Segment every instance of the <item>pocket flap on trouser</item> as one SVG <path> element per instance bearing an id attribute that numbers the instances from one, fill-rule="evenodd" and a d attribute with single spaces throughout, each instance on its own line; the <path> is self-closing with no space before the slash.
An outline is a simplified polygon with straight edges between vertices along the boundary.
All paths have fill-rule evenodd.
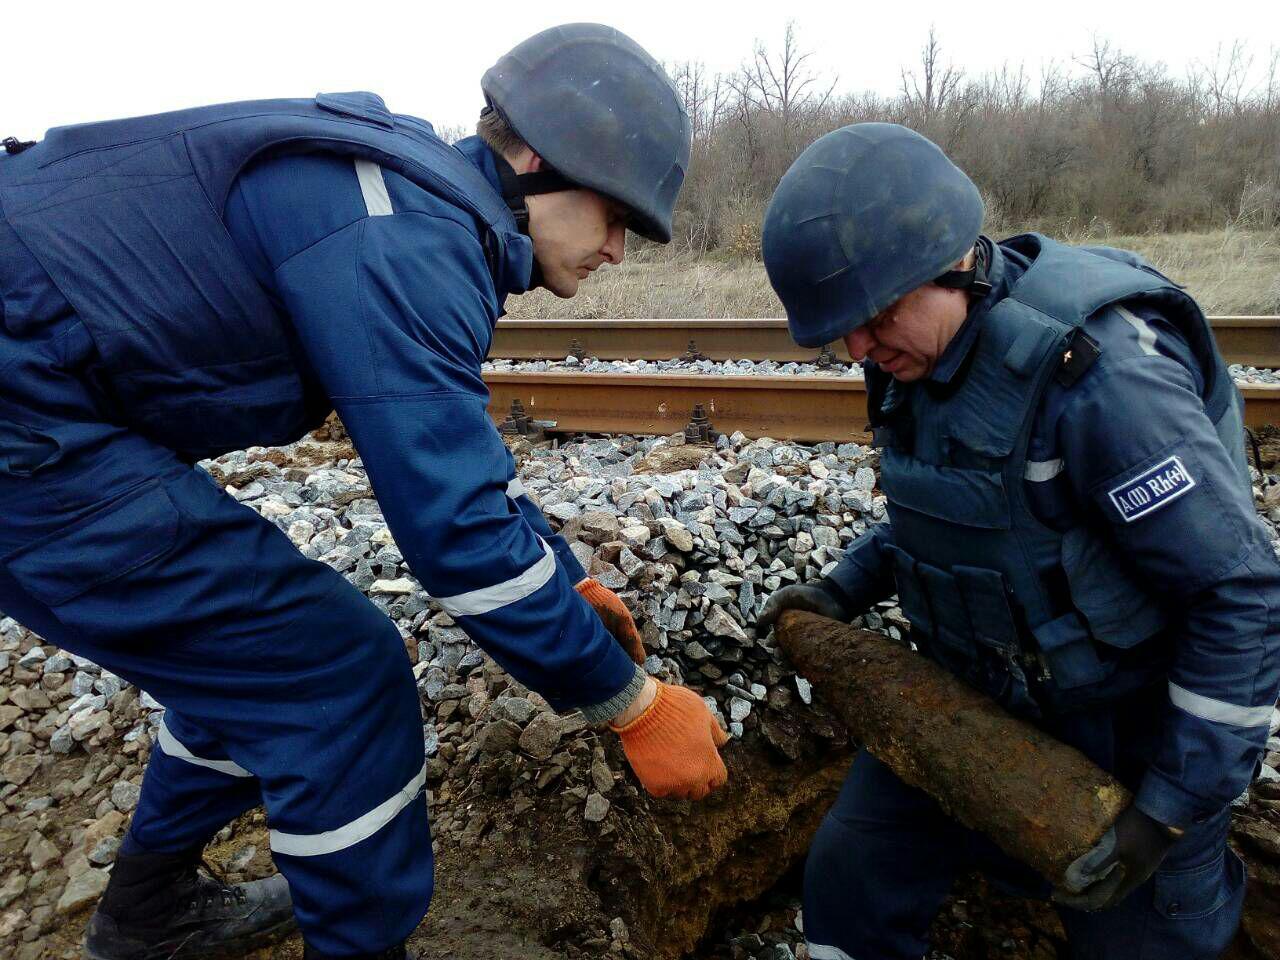
<path id="1" fill-rule="evenodd" d="M 95 587 L 126 574 L 167 551 L 175 541 L 179 519 L 176 508 L 158 481 L 152 481 L 139 489 L 27 548 L 10 558 L 6 564 L 10 573 L 24 589 L 46 605 L 56 607 Z"/>
<path id="2" fill-rule="evenodd" d="M 1181 870 L 1157 871 L 1155 875 L 1154 907 L 1163 917 L 1173 920 L 1193 920 L 1202 918 L 1221 907 L 1231 896 L 1241 878 L 1241 869 L 1235 854 L 1228 850 L 1224 851 L 1202 866 Z"/>

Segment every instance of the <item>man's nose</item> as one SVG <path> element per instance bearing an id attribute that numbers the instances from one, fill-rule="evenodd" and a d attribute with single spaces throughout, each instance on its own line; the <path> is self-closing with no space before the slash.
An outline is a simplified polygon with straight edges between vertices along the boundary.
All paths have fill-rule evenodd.
<path id="1" fill-rule="evenodd" d="M 609 263 L 616 265 L 623 261 L 625 252 L 625 224 L 615 224 L 609 227 L 605 243 L 600 250 L 602 254 Z"/>
<path id="2" fill-rule="evenodd" d="M 864 360 L 875 344 L 875 339 L 866 327 L 859 327 L 845 336 L 844 341 L 851 356 L 854 360 L 860 362 Z"/>

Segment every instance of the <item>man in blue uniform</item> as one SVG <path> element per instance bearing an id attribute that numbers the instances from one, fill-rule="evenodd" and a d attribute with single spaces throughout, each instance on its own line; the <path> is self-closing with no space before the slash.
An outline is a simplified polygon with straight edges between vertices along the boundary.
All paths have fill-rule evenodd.
<path id="1" fill-rule="evenodd" d="M 422 120 L 392 114 L 372 93 L 236 104 L 53 130 L 39 145 L 6 141 L 0 184 L 0 608 L 56 644 L 92 659 L 154 694 L 167 708 L 134 819 L 86 939 L 94 960 L 132 960 L 248 949 L 298 921 L 309 957 L 400 957 L 433 892 L 420 709 L 403 643 L 393 624 L 334 570 L 304 558 L 274 525 L 222 493 L 193 462 L 234 448 L 292 441 L 336 409 L 350 432 L 399 547 L 428 592 L 496 660 L 558 709 L 579 708 L 591 722 L 611 721 L 641 782 L 655 794 L 701 797 L 726 779 L 717 750 L 725 736 L 696 694 L 648 679 L 636 627 L 618 598 L 586 575 L 514 478 L 514 463 L 488 418 L 480 367 L 506 296 L 540 284 L 566 298 L 599 265 L 621 261 L 626 228 L 665 243 L 689 154 L 689 122 L 670 80 L 643 49 L 610 27 L 572 23 L 523 42 L 486 72 L 482 137 L 447 147 Z M 203 845 L 225 822 L 261 802 L 268 812 L 272 853 L 284 877 L 229 887 L 195 871 Z"/>
<path id="2" fill-rule="evenodd" d="M 980 234 L 984 207 L 973 184 L 928 139 L 895 124 L 858 124 L 830 133 L 806 149 L 781 181 L 763 224 L 764 261 L 798 343 L 813 347 L 841 337 L 866 370 L 869 408 L 890 520 L 858 537 L 828 579 L 775 592 L 761 618 L 766 625 L 790 607 L 847 620 L 896 591 L 922 652 L 1089 756 L 1132 788 L 1135 800 L 1097 847 L 1073 865 L 1065 888 L 1053 892 L 1076 958 L 1208 959 L 1224 951 L 1240 921 L 1243 866 L 1226 845 L 1230 805 L 1255 774 L 1280 683 L 1280 567 L 1254 510 L 1244 457 L 1240 400 L 1199 308 L 1182 290 L 1132 254 L 1104 248 L 1071 248 L 1034 234 L 995 243 Z M 916 960 L 927 951 L 927 929 L 957 875 L 978 867 L 1026 894 L 1048 895 L 1048 884 L 946 815 L 864 750 L 815 838 L 806 869 L 804 925 L 813 960 Z"/>

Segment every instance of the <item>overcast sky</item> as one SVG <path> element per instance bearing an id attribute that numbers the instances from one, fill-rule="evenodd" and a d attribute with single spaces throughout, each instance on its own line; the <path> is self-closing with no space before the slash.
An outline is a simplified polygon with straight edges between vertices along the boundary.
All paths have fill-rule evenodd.
<path id="1" fill-rule="evenodd" d="M 1145 60 L 1162 60 L 1177 74 L 1238 39 L 1249 41 L 1260 71 L 1270 44 L 1280 44 L 1280 0 L 1221 0 L 1217 2 L 1078 0 L 1065 4 L 916 0 L 832 2 L 708 2 L 644 0 L 629 3 L 509 2 L 283 2 L 228 0 L 217 2 L 47 2 L 3 5 L 3 61 L 0 65 L 0 136 L 39 137 L 49 126 L 155 112 L 206 103 L 368 88 L 381 94 L 393 111 L 420 115 L 440 125 L 472 124 L 482 103 L 478 78 L 496 56 L 533 32 L 561 21 L 594 20 L 620 27 L 662 61 L 700 60 L 713 70 L 732 70 L 749 54 L 756 40 L 778 47 L 788 18 L 795 21 L 802 48 L 814 51 L 812 63 L 846 90 L 895 91 L 901 66 L 915 64 L 931 23 L 935 25 L 947 58 L 974 75 L 1008 62 L 1026 64 L 1032 76 L 1050 59 L 1068 64 L 1089 49 L 1094 33 Z"/>

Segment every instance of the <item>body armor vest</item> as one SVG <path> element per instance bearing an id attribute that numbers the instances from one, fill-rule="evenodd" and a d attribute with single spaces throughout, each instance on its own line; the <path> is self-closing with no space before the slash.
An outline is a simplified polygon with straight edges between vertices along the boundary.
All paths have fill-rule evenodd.
<path id="1" fill-rule="evenodd" d="M 389 113 L 376 94 L 323 94 L 312 100 L 268 100 L 219 105 L 138 118 L 53 129 L 40 144 L 0 161 L 0 211 L 90 332 L 101 360 L 92 373 L 115 419 L 193 460 L 250 445 L 286 443 L 321 421 L 331 407 L 307 370 L 293 333 L 252 274 L 223 226 L 223 209 L 235 177 L 254 159 L 288 153 L 323 152 L 370 159 L 470 213 L 476 219 L 498 290 L 523 286 L 532 264 L 532 252 L 501 196 L 466 158 L 439 139 L 425 121 Z"/>
<path id="2" fill-rule="evenodd" d="M 1145 658 L 1124 655 L 1165 630 L 1170 618 L 1156 596 L 1134 580 L 1101 532 L 1082 526 L 1062 532 L 1047 527 L 1031 512 L 1024 489 L 1027 453 L 1038 408 L 1075 335 L 1089 317 L 1111 304 L 1137 298 L 1153 301 L 1188 340 L 1202 370 L 1205 408 L 1248 483 L 1243 451 L 1242 403 L 1202 313 L 1191 297 L 1132 254 L 1104 248 L 1071 248 L 1035 234 L 1002 243 L 1032 260 L 1031 266 L 984 318 L 960 385 L 949 393 L 932 393 L 924 383 L 903 384 L 872 368 L 868 372 L 869 405 L 881 450 L 881 487 L 887 496 L 893 543 L 889 547 L 902 606 L 922 646 L 943 665 L 1016 709 L 1060 711 L 1119 696 L 1154 680 L 1153 671 L 1121 667 Z"/>

